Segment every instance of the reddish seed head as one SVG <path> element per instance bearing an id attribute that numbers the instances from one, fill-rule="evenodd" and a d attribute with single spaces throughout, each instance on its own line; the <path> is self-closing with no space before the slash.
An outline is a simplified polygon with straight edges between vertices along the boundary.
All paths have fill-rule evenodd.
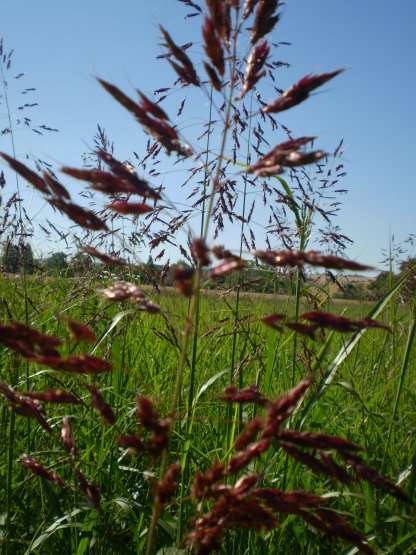
<path id="1" fill-rule="evenodd" d="M 70 200 L 70 196 L 68 192 L 64 186 L 54 178 L 50 175 L 44 171 L 43 176 L 44 182 L 46 183 L 50 190 L 53 195 L 59 198 L 63 198 L 69 200 Z"/>
<path id="2" fill-rule="evenodd" d="M 391 332 L 391 327 L 372 319 L 354 320 L 321 311 L 313 311 L 308 313 L 304 313 L 301 317 L 313 323 L 317 327 L 329 328 L 339 332 L 352 332 L 369 327 L 386 329 Z"/>
<path id="3" fill-rule="evenodd" d="M 237 270 L 240 270 L 248 266 L 248 261 L 241 259 L 233 259 L 229 260 L 226 260 L 219 265 L 211 269 L 209 273 L 210 278 L 214 278 L 212 279 L 223 277 Z"/>
<path id="4" fill-rule="evenodd" d="M 180 66 L 171 60 L 168 60 L 176 72 L 183 81 L 188 84 L 192 84 L 195 86 L 199 87 L 200 85 L 199 79 L 192 63 L 190 59 L 182 48 L 176 45 L 167 31 L 160 25 L 160 29 L 165 40 L 164 46 L 168 49 L 171 55 L 179 61 L 182 65 Z"/>
<path id="5" fill-rule="evenodd" d="M 140 438 L 134 435 L 123 435 L 118 438 L 117 441 L 120 446 L 128 449 L 131 456 L 136 456 L 142 452 L 146 451 L 146 445 L 142 442 Z"/>
<path id="6" fill-rule="evenodd" d="M 281 314 L 274 314 L 261 318 L 261 321 L 268 326 L 280 332 L 283 332 L 283 328 L 277 324 L 279 322 L 285 318 L 285 315 Z"/>
<path id="7" fill-rule="evenodd" d="M 91 183 L 91 189 L 111 195 L 119 194 L 136 194 L 158 200 L 160 196 L 146 181 L 138 177 L 136 172 L 130 170 L 122 163 L 112 157 L 109 153 L 100 150 L 95 153 L 101 159 L 110 167 L 112 173 L 101 170 L 94 170 L 78 169 L 65 167 L 60 170 L 76 179 Z"/>
<path id="8" fill-rule="evenodd" d="M 173 127 L 169 125 L 162 119 L 154 119 L 151 114 L 155 112 L 154 107 L 149 111 L 150 115 L 140 106 L 134 102 L 119 89 L 113 85 L 99 79 L 102 86 L 119 102 L 136 117 L 139 123 L 143 126 L 147 133 L 151 135 L 166 148 L 167 152 L 175 151 L 185 156 L 189 156 L 191 152 L 189 147 L 181 144 L 177 133 Z M 196 84 L 195 79 L 197 80 L 196 74 L 190 61 L 184 51 L 175 45 L 177 52 L 181 52 L 181 58 L 189 60 L 189 65 L 179 66 L 169 59 L 171 64 L 184 80 Z M 165 32 L 167 36 L 171 40 L 168 34 Z"/>
<path id="9" fill-rule="evenodd" d="M 89 327 L 84 324 L 76 322 L 67 317 L 65 319 L 67 323 L 70 332 L 73 338 L 77 341 L 92 342 L 96 342 L 96 336 L 94 332 Z"/>
<path id="10" fill-rule="evenodd" d="M 344 70 L 340 69 L 332 72 L 318 75 L 309 74 L 293 85 L 274 102 L 262 108 L 262 111 L 266 113 L 275 113 L 286 110 L 301 103 L 308 98 L 310 92 L 314 90 L 341 73 Z"/>
<path id="11" fill-rule="evenodd" d="M 212 247 L 212 251 L 215 257 L 220 260 L 229 259 L 233 260 L 231 259 L 239 260 L 239 257 L 235 255 L 230 251 L 226 249 L 225 249 L 223 245 L 219 245 Z"/>
<path id="12" fill-rule="evenodd" d="M 34 418 L 48 433 L 52 433 L 52 430 L 47 421 L 45 411 L 38 399 L 34 398 L 33 399 L 25 396 L 15 391 L 4 383 L 0 381 L 0 387 L 3 397 L 8 401 L 10 410 L 27 418 Z"/>
<path id="13" fill-rule="evenodd" d="M 36 173 L 20 162 L 16 160 L 12 157 L 4 153 L 0 153 L 0 155 L 9 165 L 12 169 L 33 185 L 36 189 L 45 194 L 48 195 L 50 194 L 48 188 L 42 178 Z"/>
<path id="14" fill-rule="evenodd" d="M 91 394 L 91 400 L 93 405 L 101 416 L 105 423 L 112 425 L 116 423 L 116 418 L 114 413 L 112 409 L 105 401 L 100 392 L 92 383 L 85 382 L 85 386 Z"/>
<path id="15" fill-rule="evenodd" d="M 298 514 L 302 510 L 320 506 L 326 503 L 328 501 L 321 497 L 301 491 L 295 491 L 287 493 L 277 489 L 263 488 L 253 489 L 251 493 L 253 496 L 257 497 L 266 503 L 268 507 L 278 512 L 285 514 Z"/>
<path id="16" fill-rule="evenodd" d="M 140 90 L 136 89 L 137 92 L 141 100 L 141 108 L 145 111 L 149 113 L 154 117 L 158 119 L 167 120 L 169 119 L 167 115 L 161 107 L 157 104 L 149 100 Z"/>
<path id="17" fill-rule="evenodd" d="M 332 456 L 324 452 L 320 452 L 319 455 L 321 459 L 324 464 L 328 469 L 328 475 L 332 475 L 332 477 L 342 483 L 349 484 L 351 483 L 351 477 L 346 470 L 342 467 L 334 460 Z"/>
<path id="18" fill-rule="evenodd" d="M 349 464 L 357 476 L 378 488 L 403 501 L 407 502 L 411 502 L 407 494 L 392 482 L 366 466 L 361 458 L 355 454 L 340 450 L 339 453 L 348 465 Z"/>
<path id="19" fill-rule="evenodd" d="M 152 401 L 147 397 L 141 396 L 143 395 L 138 395 L 137 401 L 138 407 L 138 419 L 141 425 L 148 429 L 153 430 L 157 425 L 160 419 L 159 413 L 156 410 Z"/>
<path id="20" fill-rule="evenodd" d="M 225 474 L 225 469 L 223 464 L 218 461 L 216 461 L 207 471 L 203 476 L 202 472 L 196 471 L 194 477 L 194 483 L 192 492 L 194 497 L 198 499 L 202 499 L 204 497 L 209 496 L 212 489 L 215 484 L 224 478 Z"/>
<path id="21" fill-rule="evenodd" d="M 211 261 L 209 254 L 209 249 L 205 243 L 204 239 L 200 238 L 199 239 L 195 239 L 192 243 L 190 247 L 191 252 L 195 258 L 200 264 L 202 267 L 210 265 Z"/>
<path id="22" fill-rule="evenodd" d="M 112 203 L 105 206 L 108 209 L 118 213 L 129 215 L 139 215 L 146 214 L 153 211 L 154 208 L 144 203 L 130 202 L 123 200 L 118 201 L 113 201 Z"/>
<path id="23" fill-rule="evenodd" d="M 50 481 L 62 487 L 66 487 L 64 481 L 56 474 L 48 470 L 40 464 L 33 458 L 25 454 L 21 456 L 22 463 L 33 473 L 41 477 L 46 480 Z"/>
<path id="24" fill-rule="evenodd" d="M 334 473 L 332 468 L 327 465 L 322 461 L 318 460 L 315 456 L 308 453 L 286 442 L 282 441 L 278 443 L 282 449 L 291 457 L 295 460 L 308 467 L 317 473 L 323 473 L 327 475 L 332 479 L 336 477 Z"/>
<path id="25" fill-rule="evenodd" d="M 250 16 L 259 0 L 246 0 L 244 5 L 243 18 L 243 19 L 247 19 Z"/>
<path id="26" fill-rule="evenodd" d="M 129 282 L 121 281 L 122 282 L 117 282 L 102 291 L 102 295 L 105 300 L 112 301 L 121 301 L 130 300 L 136 303 L 141 304 L 145 298 L 145 294 L 134 284 Z"/>
<path id="27" fill-rule="evenodd" d="M 362 271 L 371 269 L 371 267 L 359 264 L 353 261 L 330 255 L 323 255 L 316 251 L 284 250 L 285 251 L 267 250 L 252 250 L 254 255 L 263 262 L 276 267 L 300 267 L 306 264 L 316 267 L 320 267 L 336 269 L 346 269 L 356 271 Z"/>
<path id="28" fill-rule="evenodd" d="M 271 437 L 280 429 L 282 425 L 293 412 L 302 397 L 310 386 L 314 378 L 313 374 L 311 374 L 302 380 L 295 386 L 285 394 L 281 395 L 271 406 L 268 413 L 268 422 L 261 435 L 262 438 Z"/>
<path id="29" fill-rule="evenodd" d="M 221 92 L 222 88 L 222 82 L 214 68 L 211 65 L 204 61 L 204 66 L 208 76 L 210 83 L 216 91 Z"/>
<path id="30" fill-rule="evenodd" d="M 254 459 L 259 457 L 261 453 L 265 451 L 269 446 L 270 443 L 269 440 L 262 440 L 257 442 L 246 448 L 246 450 L 240 452 L 232 457 L 229 464 L 227 474 L 229 475 L 233 475 L 249 465 Z"/>
<path id="31" fill-rule="evenodd" d="M 314 139 L 314 137 L 302 137 L 287 141 L 276 146 L 270 151 L 264 155 L 251 166 L 244 171 L 258 175 L 271 175 L 282 172 L 284 167 L 293 167 L 307 165 L 316 162 L 326 155 L 321 151 L 303 152 L 298 152 L 301 147 Z"/>
<path id="32" fill-rule="evenodd" d="M 107 372 L 112 370 L 111 364 L 104 360 L 91 355 L 72 355 L 65 359 L 57 356 L 41 357 L 35 360 L 36 363 L 46 365 L 55 370 L 60 371 L 89 374 L 95 374 Z"/>
<path id="33" fill-rule="evenodd" d="M 163 507 L 170 503 L 171 500 L 175 494 L 177 488 L 177 484 L 179 475 L 180 465 L 179 463 L 175 463 L 169 467 L 161 481 L 157 485 L 157 499 L 160 506 Z"/>
<path id="34" fill-rule="evenodd" d="M 81 400 L 73 394 L 62 390 L 49 390 L 45 391 L 35 391 L 21 392 L 22 396 L 48 403 L 67 404 L 82 404 Z"/>
<path id="35" fill-rule="evenodd" d="M 300 446 L 313 448 L 333 450 L 353 451 L 353 452 L 362 450 L 362 448 L 346 440 L 339 437 L 309 432 L 305 432 L 283 429 L 276 435 L 276 439 L 280 439 L 290 443 L 293 443 Z"/>
<path id="36" fill-rule="evenodd" d="M 279 20 L 280 15 L 274 14 L 279 6 L 279 0 L 259 0 L 258 3 L 251 32 L 251 41 L 253 45 L 260 39 L 273 30 L 274 27 Z"/>
<path id="37" fill-rule="evenodd" d="M 183 266 L 180 266 L 172 270 L 172 276 L 174 281 L 175 287 L 179 293 L 187 297 L 192 296 L 193 292 L 193 280 L 194 270 L 191 268 L 187 268 Z"/>
<path id="38" fill-rule="evenodd" d="M 101 498 L 100 486 L 98 485 L 92 484 L 88 482 L 82 472 L 76 469 L 76 476 L 81 490 L 84 494 L 87 499 L 94 508 L 98 508 L 100 504 Z"/>
<path id="39" fill-rule="evenodd" d="M 106 81 L 98 78 L 97 80 L 106 91 L 125 108 L 129 111 L 140 121 L 141 118 L 146 115 L 146 112 L 132 100 L 126 95 L 117 87 Z"/>
<path id="40" fill-rule="evenodd" d="M 300 334 L 315 339 L 315 332 L 317 328 L 317 326 L 313 325 L 304 324 L 296 322 L 288 322 L 284 324 L 287 328 Z"/>
<path id="41" fill-rule="evenodd" d="M 230 36 L 231 23 L 230 22 L 230 2 L 227 0 L 226 1 L 220 0 L 206 0 L 207 7 L 212 21 L 214 29 L 219 38 L 229 40 Z"/>
<path id="42" fill-rule="evenodd" d="M 219 36 L 217 35 L 213 20 L 207 16 L 204 22 L 203 31 L 203 35 L 205 43 L 205 50 L 213 65 L 216 69 L 221 77 L 223 76 L 225 67 L 224 60 L 224 54 L 221 41 Z"/>
<path id="43" fill-rule="evenodd" d="M 172 427 L 172 418 L 163 418 L 165 419 L 160 419 L 156 426 L 153 428 L 151 437 L 148 445 L 150 453 L 155 457 L 159 456 L 168 445 L 169 443 L 169 437 L 170 431 Z"/>
<path id="44" fill-rule="evenodd" d="M 63 427 L 61 433 L 61 439 L 64 446 L 71 458 L 74 459 L 76 455 L 76 449 L 69 418 L 65 417 L 63 423 Z"/>
<path id="45" fill-rule="evenodd" d="M 251 403 L 256 404 L 260 406 L 265 406 L 271 402 L 270 400 L 259 392 L 257 386 L 253 385 L 239 391 L 233 386 L 227 387 L 219 397 L 222 401 L 232 403 Z"/>
<path id="46" fill-rule="evenodd" d="M 245 449 L 257 436 L 260 431 L 264 425 L 264 418 L 258 417 L 248 423 L 245 429 L 237 438 L 235 442 L 234 447 L 236 451 L 241 451 Z"/>
<path id="47" fill-rule="evenodd" d="M 66 201 L 61 198 L 49 199 L 49 203 L 56 207 L 59 210 L 64 213 L 71 219 L 81 227 L 94 231 L 107 231 L 108 229 L 104 222 L 92 212 L 82 207 L 70 202 Z"/>
<path id="48" fill-rule="evenodd" d="M 106 264 L 110 265 L 123 266 L 127 264 L 127 262 L 121 259 L 114 255 L 109 255 L 102 253 L 98 251 L 94 248 L 86 245 L 81 247 L 81 250 L 85 252 L 89 255 L 100 260 Z"/>
<path id="49" fill-rule="evenodd" d="M 63 341 L 59 338 L 40 333 L 34 329 L 21 323 L 13 322 L 9 324 L 4 324 L 0 323 L 0 344 L 1 344 L 14 350 L 26 358 L 33 359 L 40 355 L 60 356 L 56 349 Z"/>
<path id="50" fill-rule="evenodd" d="M 270 51 L 267 41 L 264 41 L 253 47 L 247 62 L 247 65 L 242 90 L 241 88 L 240 99 L 255 86 L 255 85 L 267 72 L 263 69 Z"/>

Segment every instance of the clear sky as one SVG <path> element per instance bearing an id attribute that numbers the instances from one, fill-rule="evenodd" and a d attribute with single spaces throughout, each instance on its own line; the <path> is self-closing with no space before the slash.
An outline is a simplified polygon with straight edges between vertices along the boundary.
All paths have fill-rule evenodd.
<path id="1" fill-rule="evenodd" d="M 284 89 L 309 72 L 324 72 L 344 67 L 349 70 L 324 87 L 307 102 L 278 119 L 292 130 L 295 136 L 318 135 L 318 147 L 331 152 L 342 137 L 345 145 L 344 162 L 348 175 L 341 184 L 350 191 L 336 222 L 355 243 L 347 252 L 350 257 L 380 267 L 381 251 L 388 248 L 391 233 L 399 243 L 416 230 L 416 198 L 414 173 L 416 116 L 415 99 L 416 77 L 415 0 L 381 1 L 361 0 L 289 0 L 284 8 L 284 15 L 271 37 L 271 41 L 289 41 L 293 46 L 283 48 L 281 58 L 293 65 L 291 69 L 276 71 L 277 85 Z M 150 96 L 153 90 L 173 83 L 173 74 L 168 65 L 154 59 L 161 53 L 158 23 L 162 23 L 179 43 L 195 42 L 191 54 L 201 52 L 201 18 L 183 19 L 191 11 L 177 0 L 72 0 L 68 2 L 53 0 L 2 0 L 0 30 L 6 51 L 14 49 L 12 74 L 26 72 L 24 78 L 8 83 L 12 106 L 19 106 L 19 92 L 25 87 L 36 87 L 33 97 L 25 96 L 24 101 L 39 102 L 30 114 L 34 121 L 58 128 L 61 132 L 39 136 L 24 128 L 15 135 L 18 156 L 27 152 L 52 163 L 81 166 L 81 156 L 91 145 L 97 122 L 105 127 L 116 146 L 116 153 L 121 159 L 131 151 L 142 152 L 147 138 L 131 118 L 96 83 L 94 76 L 101 76 L 130 93 L 137 86 Z M 207 102 L 202 100 L 189 121 L 190 125 L 207 119 Z M 31 209 L 35 217 L 42 219 L 41 202 L 33 199 Z M 0 149 L 10 153 L 10 138 L 0 135 Z M 4 106 L 0 107 L 0 128 L 6 125 Z M 165 105 L 177 107 L 182 98 L 180 94 Z M 277 136 L 274 145 L 285 138 Z"/>

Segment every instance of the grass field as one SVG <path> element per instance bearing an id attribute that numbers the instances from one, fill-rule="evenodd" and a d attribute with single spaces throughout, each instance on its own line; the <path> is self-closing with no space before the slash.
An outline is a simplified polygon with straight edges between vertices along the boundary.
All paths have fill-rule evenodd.
<path id="1" fill-rule="evenodd" d="M 117 441 L 118 436 L 135 433 L 137 425 L 137 393 L 151 398 L 162 416 L 168 413 L 189 302 L 174 292 L 148 295 L 163 308 L 163 314 L 147 314 L 128 303 L 124 305 L 103 302 L 98 293 L 101 284 L 56 278 L 29 280 L 26 309 L 21 281 L 2 279 L 2 320 L 24 321 L 26 310 L 29 324 L 39 331 L 66 339 L 62 354 L 93 353 L 113 363 L 113 372 L 92 378 L 108 404 L 114 408 L 116 424 L 104 425 L 78 375 L 70 375 L 28 362 L 4 348 L 1 354 L 1 380 L 21 392 L 64 389 L 73 393 L 86 404 L 47 405 L 47 420 L 53 430 L 49 434 L 34 421 L 9 412 L 3 403 L 1 411 L 1 475 L 2 534 L 10 553 L 144 553 L 152 503 L 151 478 L 156 468 L 145 452 L 133 458 Z M 343 362 L 334 368 L 330 385 L 321 391 L 322 380 L 352 335 L 319 330 L 315 340 L 296 335 L 288 330 L 281 334 L 258 319 L 275 312 L 290 314 L 295 310 L 293 300 L 244 295 L 235 314 L 235 298 L 209 294 L 201 297 L 198 330 L 186 366 L 180 397 L 178 422 L 172 437 L 170 460 L 182 464 L 177 494 L 162 514 L 156 546 L 181 545 L 192 526 L 192 515 L 207 508 L 196 506 L 190 495 L 194 472 L 207 470 L 215 460 L 229 461 L 233 443 L 242 426 L 260 409 L 249 405 L 228 406 L 217 398 L 227 385 L 255 385 L 273 400 L 314 369 L 316 376 L 312 389 L 290 422 L 294 428 L 343 437 L 365 448 L 364 460 L 373 468 L 384 473 L 413 497 L 416 417 L 414 383 L 416 369 L 414 355 L 405 359 L 411 315 L 410 310 L 388 302 L 379 318 L 392 324 L 392 334 L 380 329 L 367 329 Z M 350 525 L 373 539 L 370 545 L 381 553 L 408 553 L 416 542 L 413 518 L 409 507 L 364 482 L 343 486 L 287 457 L 281 449 L 271 447 L 248 467 L 260 474 L 264 483 L 286 490 L 303 490 L 326 496 L 329 507 L 345 515 Z M 295 515 L 281 516 L 278 530 L 258 534 L 240 529 L 225 536 L 222 553 L 342 553 L 347 543 L 324 539 Z M 88 324 L 99 338 L 95 346 L 81 345 L 69 339 L 65 317 Z M 64 489 L 29 473 L 19 458 L 26 452 L 68 484 Z M 80 469 L 91 484 L 100 485 L 102 499 L 98 508 L 74 484 L 74 469 Z M 77 450 L 75 464 L 71 464 L 59 438 L 62 422 L 69 415 Z M 353 319 L 364 318 L 372 307 L 337 303 L 328 307 Z"/>

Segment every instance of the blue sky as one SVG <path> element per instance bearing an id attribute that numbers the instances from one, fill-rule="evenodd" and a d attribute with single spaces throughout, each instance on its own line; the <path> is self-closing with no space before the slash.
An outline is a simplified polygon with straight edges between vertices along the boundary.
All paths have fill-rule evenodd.
<path id="1" fill-rule="evenodd" d="M 284 8 L 284 15 L 271 37 L 271 41 L 289 41 L 293 46 L 280 49 L 281 58 L 293 65 L 290 69 L 276 71 L 277 85 L 284 89 L 311 71 L 319 73 L 345 66 L 349 70 L 324 87 L 307 102 L 278 119 L 292 130 L 295 136 L 318 135 L 317 146 L 331 152 L 342 137 L 345 145 L 344 162 L 348 175 L 341 184 L 350 191 L 336 222 L 355 243 L 347 252 L 350 257 L 380 267 L 381 251 L 388 248 L 391 233 L 399 242 L 416 231 L 415 214 L 416 195 L 412 163 L 414 159 L 416 118 L 414 95 L 416 80 L 416 44 L 413 27 L 416 20 L 415 0 L 379 1 L 290 0 Z M 68 2 L 21 0 L 3 3 L 0 30 L 6 50 L 15 48 L 13 75 L 24 70 L 27 74 L 22 80 L 10 82 L 10 101 L 18 106 L 17 96 L 23 85 L 36 88 L 32 100 L 40 104 L 30 114 L 34 121 L 59 129 L 60 133 L 40 137 L 28 130 L 19 131 L 15 137 L 18 156 L 29 153 L 54 164 L 81 165 L 81 155 L 91 145 L 97 122 L 105 127 L 116 146 L 116 152 L 123 160 L 123 154 L 143 151 L 147 138 L 131 118 L 97 84 L 93 76 L 99 76 L 112 82 L 129 93 L 137 86 L 150 96 L 154 89 L 172 84 L 174 78 L 168 64 L 154 60 L 160 52 L 158 23 L 162 23 L 180 43 L 195 42 L 190 55 L 201 53 L 200 35 L 201 18 L 183 19 L 190 10 L 176 0 L 72 1 Z M 207 119 L 207 102 L 203 98 L 192 107 L 189 126 Z M 30 210 L 42 219 L 42 202 L 34 197 Z M 173 95 L 165 107 L 175 110 L 183 95 Z M 0 137 L 0 149 L 10 153 L 9 137 Z M 5 122 L 4 106 L 0 106 L 0 122 Z M 280 135 L 272 139 L 275 145 L 285 139 Z M 79 183 L 70 185 L 77 191 Z"/>

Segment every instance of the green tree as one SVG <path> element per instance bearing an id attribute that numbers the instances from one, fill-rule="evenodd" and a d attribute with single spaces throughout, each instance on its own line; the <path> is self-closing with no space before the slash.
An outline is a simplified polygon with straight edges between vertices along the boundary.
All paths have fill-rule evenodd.
<path id="1" fill-rule="evenodd" d="M 73 256 L 70 261 L 68 267 L 69 271 L 71 275 L 80 275 L 88 273 L 92 273 L 94 268 L 94 264 L 91 257 L 88 255 L 80 252 Z"/>
<path id="2" fill-rule="evenodd" d="M 366 300 L 367 294 L 364 285 L 361 283 L 347 283 L 343 285 L 344 289 L 336 292 L 334 295 L 335 298 L 338 298 L 350 300 Z"/>
<path id="3" fill-rule="evenodd" d="M 3 268 L 5 272 L 10 273 L 18 273 L 19 269 L 19 249 L 18 245 L 8 243 L 8 244 L 4 246 L 1 258 L 1 263 Z"/>
<path id="4" fill-rule="evenodd" d="M 14 244 L 9 243 L 4 246 L 2 255 L 1 256 L 1 263 L 6 273 L 19 273 L 24 270 L 27 274 L 32 274 L 34 270 L 34 263 L 33 252 L 30 244 L 26 243 Z"/>
<path id="5" fill-rule="evenodd" d="M 32 249 L 29 243 L 22 243 L 19 245 L 20 255 L 20 270 L 21 272 L 23 267 L 27 274 L 33 274 L 34 270 L 34 258 Z"/>
<path id="6" fill-rule="evenodd" d="M 66 260 L 66 255 L 62 252 L 57 252 L 53 254 L 46 260 L 45 264 L 45 268 L 49 270 L 64 270 L 68 267 L 68 263 Z"/>
<path id="7" fill-rule="evenodd" d="M 395 277 L 388 271 L 382 271 L 370 282 L 368 286 L 369 296 L 370 300 L 377 300 L 381 298 L 388 292 L 390 285 Z"/>

